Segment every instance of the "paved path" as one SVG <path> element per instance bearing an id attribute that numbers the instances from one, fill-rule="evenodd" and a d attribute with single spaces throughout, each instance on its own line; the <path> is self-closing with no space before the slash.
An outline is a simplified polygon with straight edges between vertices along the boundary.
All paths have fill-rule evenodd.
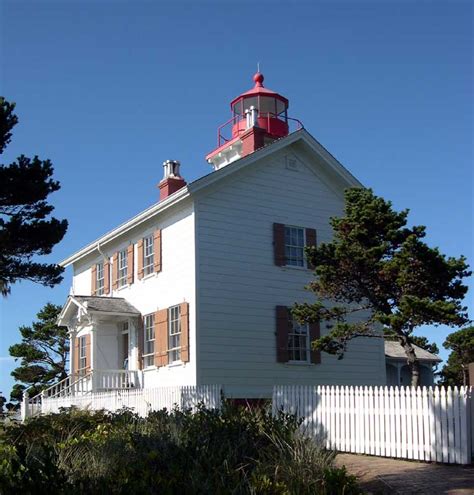
<path id="1" fill-rule="evenodd" d="M 363 489 L 372 494 L 397 494 L 404 495 L 421 494 L 438 495 L 442 494 L 457 495 L 474 495 L 474 466 L 463 466 L 416 462 L 412 461 L 396 460 L 388 458 L 349 454 L 339 454 L 336 459 L 337 464 L 346 466 L 348 472 L 357 476 Z"/>

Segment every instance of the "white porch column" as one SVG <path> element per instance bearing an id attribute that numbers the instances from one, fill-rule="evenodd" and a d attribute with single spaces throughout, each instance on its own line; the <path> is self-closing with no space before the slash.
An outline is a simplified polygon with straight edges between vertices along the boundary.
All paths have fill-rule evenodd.
<path id="1" fill-rule="evenodd" d="M 129 351 L 128 353 L 129 357 L 128 366 L 129 370 L 138 370 L 138 343 L 137 338 L 138 326 L 135 318 L 129 318 L 128 322 L 129 326 Z"/>
<path id="2" fill-rule="evenodd" d="M 77 337 L 77 332 L 73 330 L 70 330 L 70 342 L 69 363 L 69 369 L 70 383 L 74 382 L 75 380 L 74 376 L 75 377 L 77 370 L 75 369 L 74 356 L 75 348 L 74 344 Z"/>

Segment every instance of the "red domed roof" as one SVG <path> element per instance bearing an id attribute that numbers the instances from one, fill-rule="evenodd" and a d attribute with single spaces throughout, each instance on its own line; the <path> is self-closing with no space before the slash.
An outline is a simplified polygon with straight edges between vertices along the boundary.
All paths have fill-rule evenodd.
<path id="1" fill-rule="evenodd" d="M 288 99 L 277 93 L 263 86 L 264 77 L 262 73 L 258 72 L 252 77 L 255 83 L 255 87 L 235 98 L 231 103 L 231 109 L 238 100 L 244 97 L 255 96 L 259 95 L 272 97 L 276 98 L 285 103 L 286 106 L 288 106 Z"/>

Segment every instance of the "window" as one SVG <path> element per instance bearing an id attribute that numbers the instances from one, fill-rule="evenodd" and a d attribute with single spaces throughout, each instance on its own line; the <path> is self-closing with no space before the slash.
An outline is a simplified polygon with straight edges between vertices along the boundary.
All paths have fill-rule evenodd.
<path id="1" fill-rule="evenodd" d="M 310 362 L 310 344 L 309 327 L 307 323 L 302 325 L 293 319 L 291 322 L 291 328 L 288 334 L 288 357 L 289 361 L 306 362 Z"/>
<path id="2" fill-rule="evenodd" d="M 181 360 L 181 313 L 180 306 L 179 305 L 168 308 L 168 337 L 169 361 L 170 363 Z"/>
<path id="3" fill-rule="evenodd" d="M 127 283 L 127 250 L 125 249 L 119 252 L 118 253 L 118 278 L 117 282 L 119 288 L 125 286 Z"/>
<path id="4" fill-rule="evenodd" d="M 104 294 L 104 287 L 105 283 L 104 272 L 104 267 L 103 263 L 97 263 L 96 266 L 96 288 L 95 295 L 96 295 L 100 296 Z"/>
<path id="5" fill-rule="evenodd" d="M 144 276 L 151 274 L 154 270 L 154 243 L 153 234 L 143 239 L 143 270 Z"/>
<path id="6" fill-rule="evenodd" d="M 305 265 L 304 251 L 305 241 L 305 229 L 303 228 L 289 226 L 285 226 L 285 251 L 286 265 L 304 267 Z"/>
<path id="7" fill-rule="evenodd" d="M 85 369 L 87 365 L 86 348 L 86 336 L 83 336 L 79 337 L 79 362 L 78 364 L 79 370 L 77 371 L 84 372 Z"/>
<path id="8" fill-rule="evenodd" d="M 143 356 L 144 360 L 144 368 L 149 367 L 154 365 L 154 358 L 155 336 L 155 332 L 154 327 L 155 321 L 154 314 L 144 316 L 144 352 Z"/>

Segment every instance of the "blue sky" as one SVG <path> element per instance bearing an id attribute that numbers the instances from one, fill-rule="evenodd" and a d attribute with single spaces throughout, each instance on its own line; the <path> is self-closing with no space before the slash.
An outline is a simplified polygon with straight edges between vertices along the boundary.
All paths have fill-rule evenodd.
<path id="1" fill-rule="evenodd" d="M 229 101 L 250 87 L 258 60 L 267 86 L 290 99 L 290 115 L 300 119 L 308 130 L 360 180 L 393 202 L 396 208 L 411 208 L 410 222 L 427 226 L 428 242 L 450 256 L 466 255 L 473 264 L 472 102 L 472 8 L 469 1 L 357 1 L 229 2 L 183 1 L 163 2 L 127 1 L 3 1 L 0 5 L 0 93 L 15 103 L 20 122 L 1 162 L 8 163 L 21 153 L 51 159 L 62 190 L 51 196 L 57 218 L 67 218 L 70 225 L 66 237 L 48 259 L 56 262 L 155 202 L 164 159 L 180 159 L 184 177 L 190 181 L 211 171 L 203 158 L 216 144 L 216 127 L 229 118 Z M 25 282 L 13 286 L 11 296 L 0 301 L 0 392 L 10 393 L 12 363 L 8 358 L 8 346 L 18 341 L 18 326 L 30 323 L 45 302 L 64 303 L 72 276 L 67 270 L 64 282 L 53 290 Z M 441 345 L 450 328 L 424 328 L 420 332 Z M 472 291 L 467 301 L 473 314 Z"/>

